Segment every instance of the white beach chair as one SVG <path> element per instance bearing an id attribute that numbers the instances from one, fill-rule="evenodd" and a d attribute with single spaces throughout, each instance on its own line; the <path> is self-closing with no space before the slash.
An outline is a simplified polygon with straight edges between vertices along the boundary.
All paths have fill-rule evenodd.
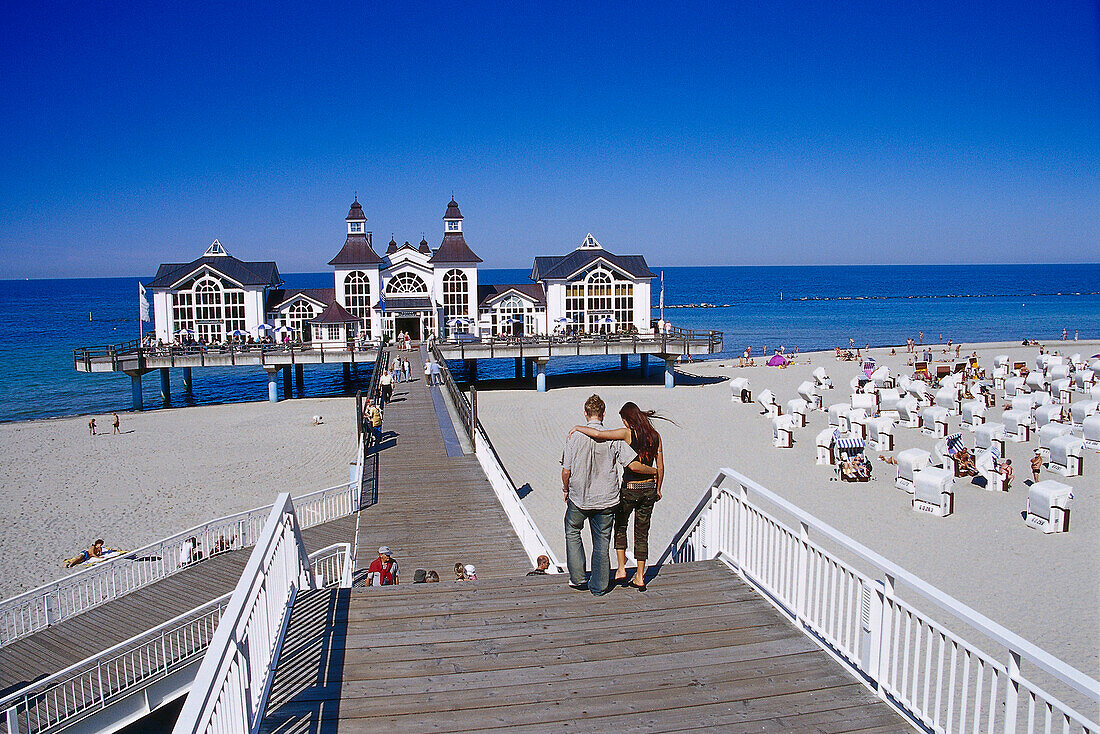
<path id="1" fill-rule="evenodd" d="M 1030 410 L 1018 410 L 1014 409 L 1004 411 L 1001 419 L 1005 427 L 1007 440 L 1014 442 L 1021 443 L 1030 440 L 1030 435 L 1033 419 Z"/>
<path id="2" fill-rule="evenodd" d="M 1052 401 L 1061 404 L 1069 404 L 1072 400 L 1072 381 L 1068 378 L 1053 379 L 1050 384 L 1050 393 Z"/>
<path id="3" fill-rule="evenodd" d="M 1082 426 L 1085 419 L 1098 413 L 1100 404 L 1095 400 L 1081 400 L 1071 404 L 1070 408 L 1071 420 L 1072 425 L 1077 426 Z"/>
<path id="4" fill-rule="evenodd" d="M 807 414 L 809 406 L 807 402 L 801 398 L 796 398 L 787 402 L 787 414 L 792 417 L 795 427 L 805 427 L 807 424 Z"/>
<path id="5" fill-rule="evenodd" d="M 924 405 L 930 405 L 932 402 L 932 397 L 927 383 L 921 380 L 912 380 L 907 387 L 907 391 L 910 396 L 916 398 L 918 402 Z"/>
<path id="6" fill-rule="evenodd" d="M 998 458 L 1005 456 L 1006 430 L 1005 426 L 1001 423 L 997 422 L 987 422 L 975 428 L 975 450 L 995 448 Z"/>
<path id="7" fill-rule="evenodd" d="M 975 467 L 980 478 L 984 480 L 983 488 L 988 491 L 1004 491 L 1004 476 L 999 470 L 998 464 L 1001 455 L 996 448 L 988 448 L 975 451 Z"/>
<path id="8" fill-rule="evenodd" d="M 909 396 L 899 400 L 897 403 L 899 418 L 899 423 L 905 427 L 914 428 L 918 426 L 920 421 L 920 403 L 914 396 Z"/>
<path id="9" fill-rule="evenodd" d="M 1047 380 L 1045 375 L 1038 370 L 1031 371 L 1025 380 L 1025 384 L 1031 392 L 1044 391 L 1047 389 Z"/>
<path id="10" fill-rule="evenodd" d="M 1009 375 L 1009 369 L 1010 361 L 1008 355 L 999 355 L 994 358 L 993 367 L 991 373 L 994 383 L 994 389 L 1004 390 L 1004 381 Z"/>
<path id="11" fill-rule="evenodd" d="M 838 434 L 835 428 L 826 428 L 819 432 L 815 438 L 816 450 L 816 465 L 831 465 L 835 464 L 835 443 L 838 438 Z"/>
<path id="12" fill-rule="evenodd" d="M 1078 352 L 1072 354 L 1069 358 L 1068 362 L 1071 368 L 1071 371 L 1075 371 L 1083 369 L 1086 366 L 1081 354 Z"/>
<path id="13" fill-rule="evenodd" d="M 824 389 L 832 389 L 832 382 L 824 367 L 818 367 L 813 370 L 812 375 L 817 386 Z"/>
<path id="14" fill-rule="evenodd" d="M 848 413 L 848 418 L 851 433 L 866 440 L 867 436 L 866 422 L 873 417 L 868 415 L 866 410 L 862 408 L 854 408 Z"/>
<path id="15" fill-rule="evenodd" d="M 899 392 L 903 394 L 907 393 L 908 387 L 911 384 L 912 380 L 908 375 L 903 374 L 897 377 L 895 387 Z"/>
<path id="16" fill-rule="evenodd" d="M 1083 392 L 1087 392 L 1090 387 L 1092 387 L 1096 380 L 1096 376 L 1091 370 L 1085 369 L 1079 369 L 1074 375 L 1073 379 L 1076 389 Z"/>
<path id="17" fill-rule="evenodd" d="M 866 423 L 866 438 L 873 451 L 893 451 L 894 447 L 894 438 L 893 433 L 895 424 L 894 420 L 888 417 L 879 416 L 875 418 L 869 419 Z"/>
<path id="18" fill-rule="evenodd" d="M 1055 380 L 1068 379 L 1071 371 L 1069 366 L 1065 364 L 1049 365 L 1046 372 L 1048 384 L 1054 382 Z"/>
<path id="19" fill-rule="evenodd" d="M 917 448 L 912 448 L 897 453 L 897 472 L 895 486 L 910 493 L 914 492 L 914 476 L 917 471 L 931 466 L 931 454 L 927 451 Z"/>
<path id="20" fill-rule="evenodd" d="M 941 438 L 946 437 L 948 430 L 948 409 L 938 406 L 931 406 L 921 411 L 921 428 L 922 432 L 930 433 Z"/>
<path id="21" fill-rule="evenodd" d="M 1070 512 L 1069 506 L 1073 496 L 1071 486 L 1052 480 L 1046 480 L 1032 484 L 1028 491 L 1025 515 L 1025 525 L 1049 533 L 1068 532 Z"/>
<path id="22" fill-rule="evenodd" d="M 1049 451 L 1050 458 L 1049 469 L 1066 477 L 1073 477 L 1083 475 L 1084 440 L 1080 437 L 1069 435 L 1063 435 L 1052 440 Z"/>
<path id="23" fill-rule="evenodd" d="M 822 400 L 821 395 L 812 382 L 804 381 L 797 387 L 797 392 L 800 397 L 807 402 L 812 409 L 821 409 L 822 405 Z"/>
<path id="24" fill-rule="evenodd" d="M 1025 394 L 1027 390 L 1024 378 L 1016 377 L 1009 377 L 1004 380 L 1004 393 L 1006 400 L 1019 395 Z"/>
<path id="25" fill-rule="evenodd" d="M 731 398 L 731 402 L 752 403 L 752 398 L 750 388 L 750 384 L 748 378 L 742 377 L 738 377 L 730 380 Z"/>
<path id="26" fill-rule="evenodd" d="M 771 417 L 778 417 L 781 413 L 781 409 L 777 398 L 771 390 L 766 389 L 758 395 L 757 401 L 762 407 L 765 413 Z"/>
<path id="27" fill-rule="evenodd" d="M 912 505 L 913 510 L 930 514 L 940 517 L 945 517 L 953 513 L 953 491 L 954 477 L 952 469 L 924 468 L 915 472 Z"/>
<path id="28" fill-rule="evenodd" d="M 987 408 L 984 400 L 973 400 L 961 403 L 961 411 L 962 417 L 960 426 L 969 431 L 973 431 L 986 420 Z"/>
<path id="29" fill-rule="evenodd" d="M 1085 419 L 1082 425 L 1082 436 L 1087 448 L 1093 450 L 1100 451 L 1100 415 L 1094 415 Z"/>
<path id="30" fill-rule="evenodd" d="M 851 405 L 847 403 L 838 403 L 829 406 L 828 411 L 828 419 L 829 425 L 840 431 L 843 435 L 851 431 L 851 424 L 849 416 L 851 412 Z"/>
<path id="31" fill-rule="evenodd" d="M 880 415 L 887 414 L 894 418 L 898 418 L 897 403 L 902 398 L 897 388 L 880 388 L 878 391 L 878 406 Z"/>
<path id="32" fill-rule="evenodd" d="M 895 381 L 891 374 L 889 366 L 883 365 L 871 373 L 870 378 L 876 389 L 887 388 L 894 388 Z"/>
<path id="33" fill-rule="evenodd" d="M 795 427 L 795 419 L 790 415 L 782 415 L 772 419 L 773 437 L 773 445 L 777 448 L 791 448 L 793 445 L 793 431 Z"/>
<path id="34" fill-rule="evenodd" d="M 1037 450 L 1046 458 L 1050 459 L 1050 450 L 1052 441 L 1060 437 L 1071 434 L 1072 428 L 1067 425 L 1059 423 L 1049 423 L 1038 428 L 1038 445 Z"/>
<path id="35" fill-rule="evenodd" d="M 948 386 L 942 388 L 935 393 L 935 405 L 946 409 L 950 415 L 958 415 L 961 411 L 959 397 L 959 392 L 957 388 Z"/>
<path id="36" fill-rule="evenodd" d="M 1033 412 L 1034 423 L 1037 430 L 1040 430 L 1047 425 L 1053 423 L 1061 423 L 1063 415 L 1063 405 L 1048 404 L 1035 408 Z"/>
<path id="37" fill-rule="evenodd" d="M 851 398 L 851 405 L 853 409 L 863 409 L 869 415 L 873 415 L 877 410 L 878 406 L 877 397 L 877 393 L 854 393 Z"/>

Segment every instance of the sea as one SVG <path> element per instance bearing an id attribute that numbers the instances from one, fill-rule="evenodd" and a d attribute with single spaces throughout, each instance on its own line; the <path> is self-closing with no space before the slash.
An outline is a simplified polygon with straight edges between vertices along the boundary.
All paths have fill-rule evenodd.
<path id="1" fill-rule="evenodd" d="M 781 347 L 790 352 L 848 347 L 850 339 L 860 346 L 899 345 L 923 331 L 925 344 L 951 340 L 957 343 L 1061 339 L 1065 329 L 1069 338 L 1100 339 L 1100 264 L 995 265 L 703 267 L 652 268 L 664 279 L 664 316 L 673 326 L 722 331 L 725 357 L 739 354 L 750 344 L 755 355 Z M 5 422 L 129 410 L 131 403 L 131 380 L 123 374 L 80 374 L 73 368 L 73 349 L 126 342 L 139 337 L 137 278 L 0 280 L 0 312 L 8 316 L 6 331 L 0 333 L 0 420 Z M 173 376 L 173 396 L 167 407 L 160 399 L 158 374 L 150 372 L 142 382 L 146 410 L 267 399 L 266 374 L 261 368 L 196 368 L 192 396 L 183 395 L 182 377 Z M 341 366 L 307 366 L 303 394 L 308 397 L 344 395 L 367 386 L 370 368 L 363 367 L 345 382 Z M 615 369 L 618 357 L 605 360 L 551 360 L 547 374 Z M 530 270 L 484 269 L 479 272 L 481 283 L 529 283 Z M 479 360 L 478 379 L 512 378 L 515 365 L 509 360 Z M 332 273 L 283 274 L 287 287 L 332 287 Z M 659 316 L 660 277 L 653 286 L 653 319 Z"/>

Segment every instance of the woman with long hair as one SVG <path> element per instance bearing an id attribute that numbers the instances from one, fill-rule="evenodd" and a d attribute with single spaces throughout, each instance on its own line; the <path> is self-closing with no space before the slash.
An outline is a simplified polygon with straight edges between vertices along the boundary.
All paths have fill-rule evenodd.
<path id="1" fill-rule="evenodd" d="M 616 512 L 614 528 L 614 544 L 618 560 L 615 581 L 622 582 L 627 580 L 626 566 L 627 526 L 632 513 L 634 517 L 634 555 L 638 565 L 635 574 L 628 584 L 639 591 L 646 591 L 645 576 L 646 562 L 648 558 L 648 535 L 654 504 L 660 499 L 664 476 L 664 467 L 661 437 L 651 424 L 652 417 L 667 420 L 653 411 L 643 411 L 633 402 L 626 402 L 619 412 L 624 428 L 599 430 L 586 426 L 576 426 L 572 429 L 596 440 L 624 440 L 639 457 L 624 470 L 621 491 L 621 500 Z"/>

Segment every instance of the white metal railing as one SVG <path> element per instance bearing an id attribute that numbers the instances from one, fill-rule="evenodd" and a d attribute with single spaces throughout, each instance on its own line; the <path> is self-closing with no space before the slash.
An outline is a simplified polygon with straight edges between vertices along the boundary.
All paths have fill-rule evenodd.
<path id="1" fill-rule="evenodd" d="M 851 668 L 887 702 L 919 727 L 932 732 L 1099 732 L 1098 724 L 1024 677 L 1024 665 L 1068 689 L 1066 694 L 1100 707 L 1100 683 L 1044 651 L 867 548 L 738 472 L 723 468 L 662 557 L 661 562 L 682 562 L 717 558 L 726 562 L 828 651 Z M 959 626 L 967 626 L 1004 648 L 1003 658 L 993 658 L 914 605 L 931 605 Z M 879 578 L 872 578 L 823 548 L 818 541 L 826 541 L 871 570 Z M 760 499 L 794 519 L 797 527 L 787 526 L 759 505 Z"/>
<path id="2" fill-rule="evenodd" d="M 300 588 L 316 588 L 316 578 L 305 552 L 293 504 L 288 493 L 279 496 L 216 631 L 174 728 L 174 732 L 251 732 L 261 717 L 295 596 Z M 350 566 L 341 562 L 348 572 L 341 585 L 351 586 Z"/>
<path id="3" fill-rule="evenodd" d="M 561 573 L 564 568 L 520 499 L 517 490 L 502 464 L 482 426 L 479 422 L 474 433 L 475 454 L 499 501 L 513 529 L 519 538 L 532 563 L 536 562 L 538 556 L 545 554 L 550 558 L 550 567 L 547 573 Z"/>
<path id="4" fill-rule="evenodd" d="M 217 519 L 175 534 L 126 554 L 110 559 L 0 603 L 0 647 L 174 574 L 207 556 L 248 547 L 254 544 L 273 506 L 268 505 Z M 306 529 L 353 514 L 364 504 L 373 503 L 373 497 L 363 497 L 363 449 L 358 449 L 358 478 L 346 483 L 300 496 L 295 501 L 301 528 Z"/>
<path id="5" fill-rule="evenodd" d="M 124 698 L 195 663 L 205 652 L 232 594 L 226 594 L 160 625 L 54 674 L 0 700 L 0 711 L 4 712 L 4 726 L 0 730 L 8 734 L 37 734 L 60 730 L 109 707 Z M 350 580 L 352 559 L 349 544 L 340 542 L 309 554 L 310 563 L 319 585 L 334 586 Z"/>

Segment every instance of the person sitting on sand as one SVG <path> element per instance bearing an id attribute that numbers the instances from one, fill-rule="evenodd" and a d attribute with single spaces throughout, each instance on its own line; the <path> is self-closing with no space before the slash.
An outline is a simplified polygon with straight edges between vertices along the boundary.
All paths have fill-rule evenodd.
<path id="1" fill-rule="evenodd" d="M 66 568 L 71 568 L 75 566 L 86 562 L 94 558 L 102 558 L 108 552 L 117 552 L 118 549 L 108 548 L 104 548 L 104 540 L 100 538 L 95 540 L 89 547 L 72 558 L 66 560 L 65 564 Z"/>
<path id="2" fill-rule="evenodd" d="M 879 455 L 879 459 L 885 463 L 895 465 L 897 464 L 897 459 L 894 457 L 883 455 Z"/>
<path id="3" fill-rule="evenodd" d="M 963 445 L 956 453 L 953 457 L 956 466 L 955 471 L 956 476 L 976 476 L 978 473 L 974 459 L 967 448 Z"/>
<path id="4" fill-rule="evenodd" d="M 467 579 L 466 574 L 465 565 L 460 562 L 456 562 L 454 566 L 455 580 L 458 581 L 464 581 Z"/>

